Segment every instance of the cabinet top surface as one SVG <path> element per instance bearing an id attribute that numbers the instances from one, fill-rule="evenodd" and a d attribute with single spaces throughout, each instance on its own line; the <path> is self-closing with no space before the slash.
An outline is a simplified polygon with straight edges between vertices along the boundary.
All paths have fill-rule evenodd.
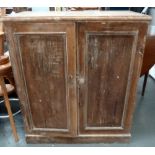
<path id="1" fill-rule="evenodd" d="M 28 21 L 43 20 L 41 21 L 48 20 L 120 20 L 127 21 L 132 20 L 137 21 L 147 21 L 151 20 L 151 17 L 147 15 L 142 14 L 130 11 L 59 11 L 41 12 L 33 12 L 28 11 L 24 12 L 18 13 L 12 15 L 6 16 L 5 16 L 1 19 L 4 21 Z"/>

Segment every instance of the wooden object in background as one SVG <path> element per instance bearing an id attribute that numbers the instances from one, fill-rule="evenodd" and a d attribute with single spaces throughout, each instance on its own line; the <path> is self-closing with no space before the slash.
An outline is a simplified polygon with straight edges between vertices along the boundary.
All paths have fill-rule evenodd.
<path id="1" fill-rule="evenodd" d="M 23 12 L 24 11 L 28 11 L 28 8 L 26 7 L 13 7 L 13 11 L 16 13 Z"/>
<path id="2" fill-rule="evenodd" d="M 4 35 L 3 24 L 0 20 L 0 56 L 4 54 Z M 5 8 L 0 8 L 0 18 L 5 15 Z"/>
<path id="3" fill-rule="evenodd" d="M 141 71 L 141 75 L 139 76 L 142 76 L 148 72 L 152 67 L 155 63 L 155 36 L 147 36 L 146 39 L 146 43 L 145 50 L 144 54 L 142 67 Z"/>
<path id="4" fill-rule="evenodd" d="M 67 12 L 62 12 L 44 13 L 40 14 L 27 12 L 17 14 L 11 17 L 5 17 L 4 20 L 5 29 L 9 43 L 10 49 L 10 54 L 18 93 L 24 116 L 24 122 L 26 130 L 26 138 L 27 142 L 49 142 L 53 141 L 58 142 L 72 143 L 83 142 L 127 142 L 130 138 L 130 132 L 134 108 L 137 82 L 139 78 L 145 44 L 145 40 L 150 17 L 148 16 L 132 12 L 124 11 L 119 12 L 115 11 L 83 11 Z"/>
<path id="5" fill-rule="evenodd" d="M 68 10 L 75 11 L 79 11 L 92 10 L 99 10 L 101 8 L 97 7 L 68 7 Z"/>
<path id="6" fill-rule="evenodd" d="M 4 32 L 0 32 L 0 56 L 4 54 Z"/>
<path id="7" fill-rule="evenodd" d="M 4 78 L 7 78 L 9 81 L 8 75 L 10 75 L 12 73 L 11 64 L 10 64 L 8 56 L 0 56 L 0 96 L 3 96 L 4 98 L 6 108 L 8 112 L 10 122 L 13 134 L 16 142 L 19 140 L 18 137 L 16 129 L 15 124 L 13 117 L 13 115 L 11 109 L 10 102 L 8 96 L 9 93 L 13 92 L 15 88 L 14 87 L 11 83 L 12 83 L 12 82 L 9 84 L 5 84 L 5 82 Z"/>
<path id="8" fill-rule="evenodd" d="M 147 80 L 149 74 L 149 70 L 152 68 L 155 63 L 155 36 L 151 35 L 153 36 L 149 36 L 149 34 L 146 39 L 146 43 L 145 50 L 144 54 L 142 67 L 141 71 L 141 75 L 139 76 L 143 76 L 144 74 L 144 79 L 142 91 L 142 96 L 144 96 L 146 86 Z"/>

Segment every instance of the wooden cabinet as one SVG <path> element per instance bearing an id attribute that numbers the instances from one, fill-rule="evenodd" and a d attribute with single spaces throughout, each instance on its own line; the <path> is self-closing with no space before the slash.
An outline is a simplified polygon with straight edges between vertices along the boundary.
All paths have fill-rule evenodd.
<path id="1" fill-rule="evenodd" d="M 52 14 L 33 15 L 33 13 L 20 13 L 13 16 L 4 18 L 5 31 L 9 42 L 11 60 L 17 87 L 17 91 L 20 99 L 24 118 L 27 142 L 48 142 L 52 141 L 59 142 L 112 142 L 116 141 L 123 142 L 127 142 L 130 137 L 130 131 L 134 108 L 137 82 L 139 77 L 145 44 L 145 40 L 148 24 L 150 17 L 132 12 L 112 12 L 89 11 L 85 12 L 55 12 Z"/>

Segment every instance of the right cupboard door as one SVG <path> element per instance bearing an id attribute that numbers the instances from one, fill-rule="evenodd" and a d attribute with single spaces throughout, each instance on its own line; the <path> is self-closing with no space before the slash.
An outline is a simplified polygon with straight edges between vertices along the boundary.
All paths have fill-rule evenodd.
<path id="1" fill-rule="evenodd" d="M 133 110 L 134 108 L 134 96 L 136 88 L 136 85 L 140 70 L 142 54 L 137 47 L 137 43 L 140 47 L 144 37 L 141 30 L 146 31 L 145 25 L 143 28 L 130 23 L 129 24 L 123 23 L 118 23 L 110 22 L 112 23 L 90 22 L 82 22 L 78 24 L 78 49 L 77 53 L 78 59 L 77 58 L 78 70 L 78 80 L 79 86 L 78 90 L 79 94 L 78 101 L 79 99 L 79 134 L 93 134 L 97 135 L 98 134 L 102 135 L 107 134 L 118 134 L 122 133 L 126 134 L 129 133 Z M 139 40 L 139 35 L 141 35 L 142 40 Z"/>

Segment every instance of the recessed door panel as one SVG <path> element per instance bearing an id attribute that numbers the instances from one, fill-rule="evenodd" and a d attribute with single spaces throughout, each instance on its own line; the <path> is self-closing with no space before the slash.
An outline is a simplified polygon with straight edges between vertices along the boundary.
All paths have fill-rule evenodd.
<path id="1" fill-rule="evenodd" d="M 34 128 L 50 128 L 67 129 L 67 109 L 66 102 L 68 94 L 68 89 L 66 83 L 66 69 L 67 71 L 66 60 L 67 57 L 66 52 L 66 34 L 37 34 L 31 34 L 27 35 L 19 36 L 19 41 L 22 61 L 23 63 L 23 70 L 25 75 L 26 83 L 27 88 L 29 97 L 31 110 L 34 111 L 32 114 Z"/>

